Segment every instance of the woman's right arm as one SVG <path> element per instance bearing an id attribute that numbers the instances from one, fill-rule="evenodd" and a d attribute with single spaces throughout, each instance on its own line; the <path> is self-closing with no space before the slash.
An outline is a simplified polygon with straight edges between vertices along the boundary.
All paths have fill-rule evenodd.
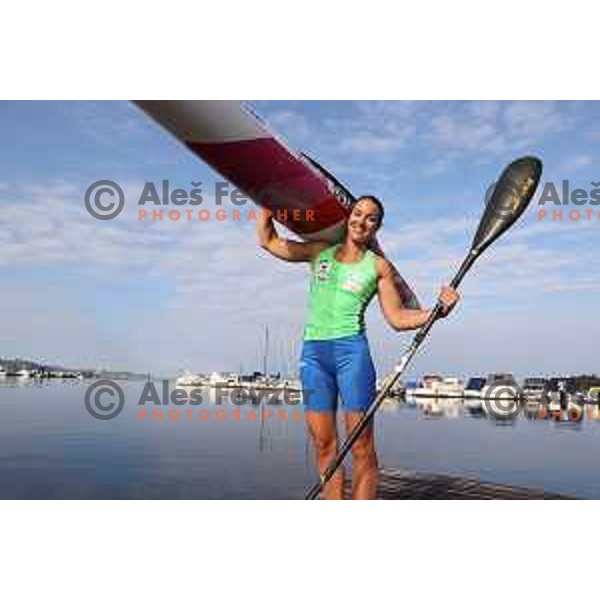
<path id="1" fill-rule="evenodd" d="M 260 246 L 274 256 L 283 260 L 293 262 L 309 262 L 315 258 L 321 251 L 329 245 L 327 242 L 318 241 L 308 242 L 299 242 L 279 237 L 272 219 L 272 214 L 266 210 L 259 210 L 257 218 L 257 232 Z"/>

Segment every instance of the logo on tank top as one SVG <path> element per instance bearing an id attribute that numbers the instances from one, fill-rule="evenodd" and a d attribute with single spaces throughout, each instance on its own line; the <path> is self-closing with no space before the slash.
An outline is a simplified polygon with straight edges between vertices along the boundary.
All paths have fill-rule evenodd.
<path id="1" fill-rule="evenodd" d="M 326 281 L 330 279 L 332 267 L 332 263 L 327 260 L 321 260 L 318 265 L 317 272 L 316 276 L 319 281 Z"/>
<path id="2" fill-rule="evenodd" d="M 344 290 L 356 293 L 362 293 L 365 283 L 363 279 L 352 275 L 343 282 L 341 286 Z"/>

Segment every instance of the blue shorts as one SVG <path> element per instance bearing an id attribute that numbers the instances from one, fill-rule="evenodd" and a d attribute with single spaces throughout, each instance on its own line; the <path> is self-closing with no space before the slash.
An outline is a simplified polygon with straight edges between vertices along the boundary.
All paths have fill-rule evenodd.
<path id="1" fill-rule="evenodd" d="M 304 406 L 306 410 L 319 411 L 336 411 L 338 395 L 341 395 L 344 411 L 365 412 L 376 396 L 376 375 L 367 339 L 364 333 L 330 340 L 304 340 L 300 368 L 300 376 L 302 384 Z"/>

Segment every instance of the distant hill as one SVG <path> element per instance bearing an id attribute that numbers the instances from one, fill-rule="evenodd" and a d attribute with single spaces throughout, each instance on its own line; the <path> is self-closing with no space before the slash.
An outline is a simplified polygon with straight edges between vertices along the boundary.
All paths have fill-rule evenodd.
<path id="1" fill-rule="evenodd" d="M 146 379 L 148 374 L 138 374 L 126 371 L 119 371 L 97 370 L 88 368 L 68 367 L 61 365 L 52 365 L 16 357 L 18 358 L 0 358 L 0 366 L 10 373 L 13 373 L 22 369 L 44 373 L 59 372 L 64 372 L 81 373 L 84 377 L 89 378 L 120 379 Z"/>

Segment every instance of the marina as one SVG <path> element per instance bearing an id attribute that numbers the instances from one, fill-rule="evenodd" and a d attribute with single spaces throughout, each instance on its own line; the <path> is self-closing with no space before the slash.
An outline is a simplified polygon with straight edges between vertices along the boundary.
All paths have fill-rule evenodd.
<path id="1" fill-rule="evenodd" d="M 31 379 L 76 379 L 80 380 L 84 379 L 84 374 L 78 371 L 38 371 L 30 369 L 22 368 L 14 371 L 4 369 L 0 369 L 0 379 L 7 378 L 14 378 L 26 380 Z"/>
<path id="2" fill-rule="evenodd" d="M 581 404 L 596 404 L 600 395 L 600 388 L 595 384 L 589 384 L 599 379 L 594 375 L 589 375 L 554 377 L 525 377 L 520 385 L 512 373 L 491 373 L 487 377 L 479 376 L 468 377 L 465 384 L 459 377 L 427 374 L 419 380 L 407 381 L 405 385 L 398 386 L 396 395 L 403 397 L 414 404 L 415 398 L 461 398 L 473 406 L 479 406 L 480 400 L 509 400 L 548 404 L 554 407 L 570 402 Z"/>
<path id="3" fill-rule="evenodd" d="M 525 377 L 520 385 L 511 373 L 490 373 L 486 377 L 478 376 L 464 378 L 434 374 L 426 374 L 418 381 L 396 382 L 384 404 L 389 407 L 395 402 L 415 407 L 427 418 L 456 418 L 463 413 L 501 422 L 509 422 L 520 416 L 541 420 L 550 419 L 561 422 L 578 422 L 586 416 L 586 407 L 599 405 L 599 386 L 582 391 L 578 388 L 575 377 Z M 197 387 L 236 392 L 239 399 L 247 398 L 256 404 L 262 396 L 258 392 L 275 393 L 275 400 L 271 400 L 272 404 L 302 404 L 302 391 L 300 379 L 292 377 L 284 378 L 278 374 L 268 377 L 258 371 L 249 376 L 230 372 L 224 373 L 213 372 L 209 375 L 195 374 L 185 371 L 176 380 L 176 386 L 182 388 Z M 386 380 L 381 380 L 377 386 L 378 391 L 384 387 Z M 277 395 L 281 391 L 285 392 L 282 398 Z M 586 381 L 590 376 L 581 376 Z"/>
<path id="4" fill-rule="evenodd" d="M 474 410 L 485 409 L 483 405 L 486 401 L 495 400 L 527 404 L 530 410 L 541 406 L 553 410 L 564 409 L 571 405 L 597 405 L 600 401 L 600 377 L 594 375 L 526 376 L 519 382 L 511 372 L 494 372 L 487 375 L 460 376 L 435 373 L 425 374 L 420 378 L 396 382 L 388 396 L 415 405 L 418 399 L 461 399 L 466 408 Z M 267 349 L 264 358 L 263 370 L 246 373 L 231 371 L 213 371 L 209 373 L 195 373 L 186 368 L 174 377 L 176 387 L 184 389 L 188 388 L 241 389 L 274 391 L 279 390 L 301 394 L 302 388 L 300 378 L 296 375 L 283 375 L 279 372 L 267 374 Z M 151 374 L 143 375 L 119 371 L 107 371 L 100 369 L 73 369 L 52 366 L 16 359 L 0 359 L 0 381 L 11 382 L 19 381 L 32 382 L 47 380 L 60 380 L 83 381 L 98 379 L 122 380 L 151 379 Z M 386 378 L 377 382 L 378 392 L 386 383 Z M 265 334 L 265 348 L 268 349 L 268 328 Z"/>
<path id="5" fill-rule="evenodd" d="M 457 376 L 425 375 L 420 381 L 398 382 L 390 392 L 390 397 L 401 398 L 413 404 L 419 399 L 430 398 L 463 399 L 467 407 L 476 408 L 482 407 L 482 401 L 490 400 L 525 402 L 535 405 L 549 406 L 553 411 L 571 402 L 578 404 L 598 404 L 600 387 L 593 387 L 583 390 L 578 389 L 574 377 L 551 378 L 525 377 L 521 386 L 511 373 L 493 373 L 485 377 L 469 377 L 466 384 Z M 251 375 L 244 375 L 232 372 L 213 372 L 207 375 L 185 371 L 176 377 L 176 387 L 199 387 L 233 389 L 282 390 L 301 392 L 301 380 L 297 377 L 283 377 L 279 374 L 267 376 L 260 372 L 255 372 Z M 383 389 L 386 380 L 378 381 L 377 390 Z"/>
<path id="6" fill-rule="evenodd" d="M 0 393 L 4 432 L 9 450 L 4 460 L 24 467 L 17 473 L 5 468 L 0 497 L 115 498 L 157 497 L 166 498 L 297 498 L 314 478 L 315 466 L 303 416 L 301 383 L 298 376 L 268 373 L 265 354 L 262 371 L 215 371 L 204 373 L 183 370 L 169 381 L 103 370 L 79 370 L 3 361 L 0 373 Z M 381 470 L 378 499 L 540 499 L 600 497 L 600 483 L 589 479 L 600 444 L 599 380 L 594 375 L 530 376 L 518 379 L 506 371 L 468 376 L 436 373 L 396 382 L 376 419 Z M 118 380 L 127 400 L 123 416 L 102 433 L 85 410 L 73 413 L 73 406 L 82 406 L 87 386 L 106 377 Z M 34 434 L 12 426 L 35 416 L 50 426 L 51 439 L 64 440 L 59 447 L 23 458 L 18 449 L 21 442 Z M 163 391 L 160 408 L 145 406 L 141 417 L 136 396 L 149 381 Z M 165 406 L 172 391 L 178 389 L 190 397 L 195 389 L 202 401 L 194 410 Z M 125 447 L 125 466 L 133 481 L 111 457 L 113 443 Z M 89 446 L 95 466 L 86 475 L 79 467 Z M 148 467 L 148 449 L 156 444 L 159 467 Z M 47 472 L 49 488 L 39 482 L 40 464 Z M 234 478 L 222 479 L 221 467 Z M 73 444 L 73 454 L 62 452 Z M 36 440 L 37 448 L 49 447 Z M 163 465 L 164 453 L 171 454 Z M 145 448 L 141 454 L 131 448 Z M 64 422 L 54 422 L 58 414 Z M 381 379 L 379 390 L 387 383 Z"/>
<path id="7" fill-rule="evenodd" d="M 173 407 L 162 405 L 160 417 L 139 419 L 139 399 L 146 382 L 128 379 L 119 383 L 125 397 L 124 409 L 116 419 L 106 422 L 94 420 L 84 407 L 84 396 L 90 382 L 74 380 L 69 386 L 56 379 L 26 380 L 10 377 L 0 382 L 0 434 L 4 442 L 0 461 L 0 498 L 301 498 L 315 474 L 312 448 L 308 443 L 301 408 L 290 406 L 266 407 L 273 412 L 266 415 L 254 401 L 237 405 L 229 396 L 219 399 L 218 388 L 200 388 L 202 401 L 189 421 L 185 416 L 186 407 L 177 407 L 182 416 L 178 421 L 168 418 Z M 596 457 L 600 449 L 600 416 L 598 405 L 583 405 L 576 420 L 564 410 L 557 414 L 538 405 L 533 409 L 522 401 L 514 404 L 520 409 L 501 418 L 469 405 L 466 398 L 419 398 L 417 403 L 396 395 L 386 400 L 376 418 L 379 462 L 384 472 L 378 498 L 513 497 L 555 494 L 580 498 L 600 498 L 600 480 L 589 475 L 596 470 Z"/>

